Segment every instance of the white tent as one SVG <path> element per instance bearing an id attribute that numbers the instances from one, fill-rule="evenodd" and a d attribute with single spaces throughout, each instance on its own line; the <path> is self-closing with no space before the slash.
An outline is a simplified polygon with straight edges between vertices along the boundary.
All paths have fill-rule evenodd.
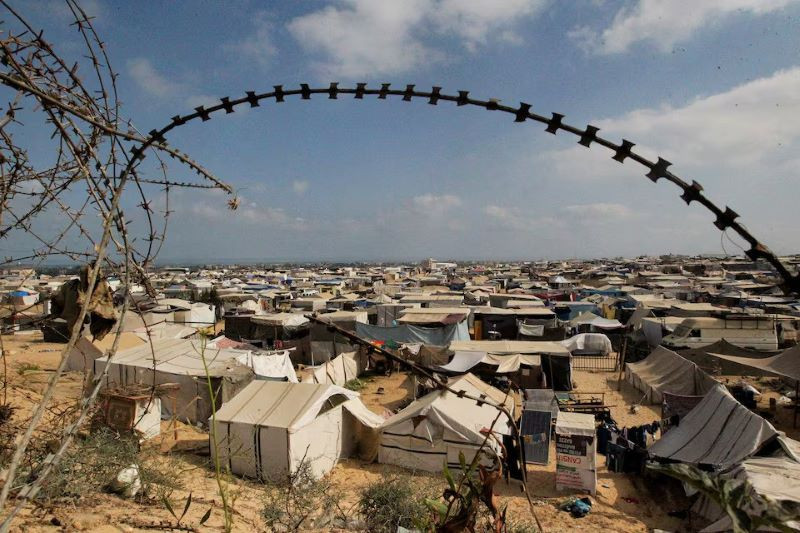
<path id="1" fill-rule="evenodd" d="M 270 381 L 254 381 L 216 413 L 217 450 L 221 460 L 229 465 L 231 472 L 260 480 L 276 480 L 290 472 L 295 472 L 304 461 L 309 465 L 314 476 L 319 477 L 331 470 L 340 458 L 354 455 L 361 444 L 369 446 L 369 441 L 376 439 L 376 431 L 383 419 L 366 409 L 355 392 L 331 385 L 302 383 L 298 384 Z M 212 435 L 210 442 L 213 452 L 214 440 Z"/>
<path id="2" fill-rule="evenodd" d="M 332 385 L 344 386 L 348 381 L 358 378 L 358 363 L 355 357 L 356 352 L 347 352 L 339 355 L 333 359 L 319 366 L 312 368 L 310 373 L 303 378 L 303 383 L 334 384 Z"/>
<path id="3" fill-rule="evenodd" d="M 177 393 L 175 412 L 173 414 L 173 402 L 168 400 L 161 403 L 167 415 L 176 414 L 180 420 L 188 419 L 190 423 L 205 422 L 212 412 L 211 402 L 206 379 L 206 366 L 214 388 L 218 396 L 217 405 L 226 402 L 255 377 L 252 369 L 239 363 L 237 359 L 245 351 L 228 349 L 203 348 L 199 341 L 179 339 L 161 339 L 116 353 L 109 364 L 107 356 L 95 359 L 93 369 L 96 376 L 102 373 L 105 365 L 110 364 L 105 386 L 110 387 L 137 384 L 150 386 L 176 382 L 180 387 Z"/>
<path id="4" fill-rule="evenodd" d="M 463 452 L 468 463 L 472 460 L 485 437 L 480 430 L 490 428 L 499 414 L 494 405 L 504 405 L 513 414 L 514 402 L 512 397 L 490 386 L 470 373 L 451 380 L 450 387 L 477 397 L 485 398 L 486 403 L 479 405 L 474 401 L 443 390 L 437 390 L 417 400 L 385 422 L 381 428 L 378 462 L 399 465 L 410 469 L 436 472 L 441 471 L 445 462 L 451 466 L 459 466 L 459 452 Z M 492 430 L 498 434 L 510 434 L 508 420 L 501 414 Z M 497 453 L 497 445 L 491 438 L 486 446 L 489 453 Z"/>
<path id="5" fill-rule="evenodd" d="M 725 387 L 719 384 L 706 394 L 702 401 L 681 419 L 679 426 L 671 429 L 648 449 L 650 455 L 663 459 L 693 464 L 702 464 L 717 467 L 728 467 L 753 455 L 766 443 L 779 435 L 773 426 L 761 417 L 749 410 L 732 397 Z"/>

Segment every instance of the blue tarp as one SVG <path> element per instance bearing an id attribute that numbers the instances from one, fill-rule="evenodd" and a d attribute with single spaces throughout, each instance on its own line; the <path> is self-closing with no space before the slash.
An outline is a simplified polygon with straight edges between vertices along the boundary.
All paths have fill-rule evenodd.
<path id="1" fill-rule="evenodd" d="M 360 337 L 372 341 L 394 342 L 400 344 L 422 344 L 436 346 L 447 346 L 453 341 L 465 341 L 470 339 L 466 321 L 435 328 L 428 328 L 406 324 L 389 327 L 384 327 L 356 322 L 356 334 Z"/>
<path id="2" fill-rule="evenodd" d="M 11 296 L 16 297 L 22 297 L 31 295 L 32 293 L 26 291 L 18 290 L 10 293 Z"/>

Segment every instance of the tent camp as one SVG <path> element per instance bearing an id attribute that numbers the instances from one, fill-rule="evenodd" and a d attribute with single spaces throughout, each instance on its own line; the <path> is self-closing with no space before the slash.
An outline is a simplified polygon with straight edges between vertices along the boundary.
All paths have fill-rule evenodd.
<path id="1" fill-rule="evenodd" d="M 678 426 L 669 430 L 648 449 L 649 454 L 659 459 L 723 468 L 733 465 L 753 455 L 768 442 L 780 435 L 771 424 L 745 407 L 730 395 L 724 386 L 719 384 L 708 392 L 700 403 L 683 418 Z"/>
<path id="2" fill-rule="evenodd" d="M 204 356 L 213 387 L 223 404 L 234 396 L 255 377 L 253 370 L 236 360 L 245 352 L 240 350 L 208 348 L 204 351 L 199 341 L 179 339 L 161 339 L 126 350 L 118 352 L 109 363 L 107 356 L 94 359 L 93 366 L 94 375 L 99 375 L 108 364 L 108 374 L 104 382 L 105 387 L 124 386 L 135 384 L 156 385 L 176 382 L 180 387 L 177 393 L 176 414 L 181 420 L 188 419 L 190 423 L 205 422 L 211 414 L 211 404 L 203 361 Z M 166 414 L 173 415 L 172 401 L 164 401 L 162 405 Z"/>
<path id="3" fill-rule="evenodd" d="M 663 347 L 659 346 L 646 358 L 636 363 L 627 363 L 625 370 L 626 381 L 645 394 L 646 399 L 651 403 L 661 403 L 664 398 L 664 393 L 680 396 L 703 396 L 710 390 L 716 386 L 717 382 L 693 363 L 681 357 L 674 352 Z"/>
<path id="4" fill-rule="evenodd" d="M 340 458 L 350 456 L 359 451 L 360 446 L 368 450 L 374 448 L 378 427 L 384 420 L 368 410 L 358 398 L 358 393 L 332 385 L 303 383 L 298 384 L 270 381 L 254 381 L 216 412 L 215 418 L 219 457 L 236 474 L 261 480 L 274 480 L 298 469 L 305 460 L 315 477 L 320 477 L 332 469 Z M 210 437 L 210 444 L 214 452 L 214 439 Z"/>
<path id="5" fill-rule="evenodd" d="M 457 395 L 445 390 L 436 390 L 417 400 L 385 422 L 381 428 L 378 462 L 386 464 L 394 464 L 411 469 L 435 472 L 441 471 L 445 462 L 452 466 L 459 466 L 459 453 L 463 452 L 468 463 L 473 459 L 477 450 L 485 438 L 480 430 L 491 427 L 498 414 L 498 410 L 490 404 L 503 405 L 513 414 L 514 406 L 513 398 L 483 382 L 471 373 L 451 379 L 449 386 L 455 390 L 486 399 L 487 404 L 479 405 L 474 401 Z M 492 431 L 502 435 L 509 434 L 508 421 L 501 415 Z M 487 447 L 497 453 L 498 447 L 491 438 Z"/>

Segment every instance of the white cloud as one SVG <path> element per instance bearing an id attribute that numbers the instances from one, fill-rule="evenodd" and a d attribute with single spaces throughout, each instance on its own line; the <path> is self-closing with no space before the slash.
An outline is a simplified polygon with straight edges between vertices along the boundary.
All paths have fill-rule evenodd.
<path id="1" fill-rule="evenodd" d="M 475 50 L 478 45 L 485 45 L 491 35 L 498 34 L 502 40 L 515 44 L 519 44 L 523 41 L 514 30 L 514 24 L 522 18 L 536 14 L 544 6 L 545 2 L 541 0 L 506 0 L 500 4 L 495 0 L 441 0 L 434 8 L 431 14 L 437 31 L 446 35 L 453 35 L 460 39 L 469 50 Z"/>
<path id="2" fill-rule="evenodd" d="M 607 54 L 621 53 L 627 51 L 635 42 L 648 41 L 662 51 L 669 52 L 676 43 L 687 40 L 697 31 L 736 13 L 746 13 L 754 15 L 760 15 L 780 9 L 797 0 L 638 0 L 634 5 L 621 8 L 616 14 L 610 26 L 599 32 L 586 26 L 575 28 L 569 34 L 578 44 L 588 52 Z"/>
<path id="3" fill-rule="evenodd" d="M 530 231 L 535 228 L 548 226 L 553 227 L 560 226 L 561 222 L 556 218 L 548 216 L 531 216 L 520 209 L 516 207 L 505 207 L 494 204 L 490 204 L 482 207 L 483 212 L 494 226 L 506 229 L 521 231 Z"/>
<path id="4" fill-rule="evenodd" d="M 175 207 L 175 211 L 181 212 L 185 211 L 194 216 L 203 218 L 209 221 L 222 224 L 233 221 L 238 224 L 244 223 L 254 225 L 261 225 L 280 228 L 284 230 L 301 231 L 309 229 L 309 223 L 304 218 L 291 216 L 281 207 L 262 206 L 257 203 L 240 197 L 240 207 L 235 210 L 230 210 L 224 202 L 211 204 L 201 200 L 194 202 L 189 205 L 183 202 Z"/>
<path id="5" fill-rule="evenodd" d="M 292 188 L 295 194 L 302 195 L 308 190 L 310 185 L 308 181 L 302 180 L 296 180 L 292 182 Z"/>
<path id="6" fill-rule="evenodd" d="M 412 199 L 412 203 L 415 208 L 423 212 L 434 213 L 442 213 L 462 204 L 461 200 L 459 197 L 452 195 L 436 195 L 429 193 L 417 196 Z"/>
<path id="7" fill-rule="evenodd" d="M 277 48 L 273 42 L 274 25 L 268 12 L 261 11 L 256 13 L 252 17 L 252 22 L 255 28 L 254 32 L 243 40 L 226 45 L 225 48 L 230 52 L 236 53 L 253 60 L 263 67 L 269 65 L 278 52 Z"/>
<path id="8" fill-rule="evenodd" d="M 136 84 L 144 91 L 150 95 L 161 98 L 173 97 L 180 92 L 183 88 L 182 84 L 176 82 L 160 74 L 149 60 L 143 57 L 139 57 L 129 60 L 127 64 L 128 71 Z"/>
<path id="9" fill-rule="evenodd" d="M 725 92 L 700 98 L 682 107 L 663 107 L 634 110 L 621 116 L 591 122 L 601 128 L 601 135 L 616 141 L 623 137 L 639 144 L 634 151 L 654 160 L 659 155 L 675 163 L 675 168 L 717 175 L 720 169 L 758 176 L 770 170 L 797 168 L 800 145 L 800 122 L 787 118 L 800 115 L 800 67 L 775 72 L 772 76 L 751 81 Z M 598 160 L 609 160 L 610 152 L 598 147 L 586 148 L 576 146 L 547 153 L 544 157 L 554 165 L 560 176 L 571 178 L 624 176 L 641 175 L 641 167 L 628 163 L 621 165 L 606 161 L 599 165 Z"/>
<path id="10" fill-rule="evenodd" d="M 520 43 L 520 37 L 514 33 L 514 27 L 523 18 L 537 13 L 546 0 L 506 0 L 501 7 L 493 0 L 339 0 L 338 5 L 332 5 L 294 19 L 288 24 L 288 29 L 301 46 L 324 57 L 324 61 L 317 65 L 322 74 L 348 77 L 385 75 L 406 72 L 423 64 L 433 64 L 444 59 L 445 55 L 441 50 L 425 42 L 425 38 L 434 35 L 456 38 L 469 51 L 485 45 L 494 34 L 502 41 L 508 43 Z"/>
<path id="11" fill-rule="evenodd" d="M 589 219 L 593 221 L 607 221 L 631 218 L 635 214 L 631 209 L 624 205 L 616 203 L 589 203 L 591 204 L 569 205 L 564 208 L 567 212 L 578 217 Z"/>

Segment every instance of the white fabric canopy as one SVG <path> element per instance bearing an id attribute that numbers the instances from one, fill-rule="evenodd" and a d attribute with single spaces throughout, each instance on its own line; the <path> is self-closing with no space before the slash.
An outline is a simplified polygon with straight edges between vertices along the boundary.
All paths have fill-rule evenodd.
<path id="1" fill-rule="evenodd" d="M 253 369 L 256 376 L 266 378 L 287 378 L 289 382 L 297 383 L 298 379 L 294 369 L 289 354 L 289 350 L 275 353 L 265 353 L 248 351 L 244 351 L 235 359 L 240 363 Z"/>
<path id="2" fill-rule="evenodd" d="M 517 321 L 519 334 L 532 337 L 540 337 L 544 335 L 544 325 L 536 325 L 526 324 L 521 321 Z"/>
<path id="3" fill-rule="evenodd" d="M 461 352 L 456 352 L 452 360 L 446 365 L 439 367 L 446 371 L 458 373 L 467 372 L 478 364 L 482 363 L 498 367 L 495 372 L 500 373 L 508 373 L 518 371 L 521 366 L 541 366 L 541 358 L 537 355 L 515 354 L 494 354 L 482 352 Z"/>
<path id="4" fill-rule="evenodd" d="M 567 348 L 571 352 L 581 351 L 585 352 L 600 353 L 606 355 L 610 354 L 613 350 L 612 344 L 605 334 L 595 333 L 582 333 L 561 341 L 561 344 Z"/>
<path id="5" fill-rule="evenodd" d="M 556 422 L 556 433 L 568 435 L 578 435 L 590 437 L 594 437 L 596 432 L 596 425 L 594 416 L 590 414 L 569 412 L 565 411 L 559 411 Z"/>
<path id="6" fill-rule="evenodd" d="M 575 325 L 589 325 L 596 328 L 603 329 L 617 329 L 623 327 L 623 324 L 617 320 L 603 318 L 591 312 L 586 311 L 570 321 L 570 324 Z"/>

